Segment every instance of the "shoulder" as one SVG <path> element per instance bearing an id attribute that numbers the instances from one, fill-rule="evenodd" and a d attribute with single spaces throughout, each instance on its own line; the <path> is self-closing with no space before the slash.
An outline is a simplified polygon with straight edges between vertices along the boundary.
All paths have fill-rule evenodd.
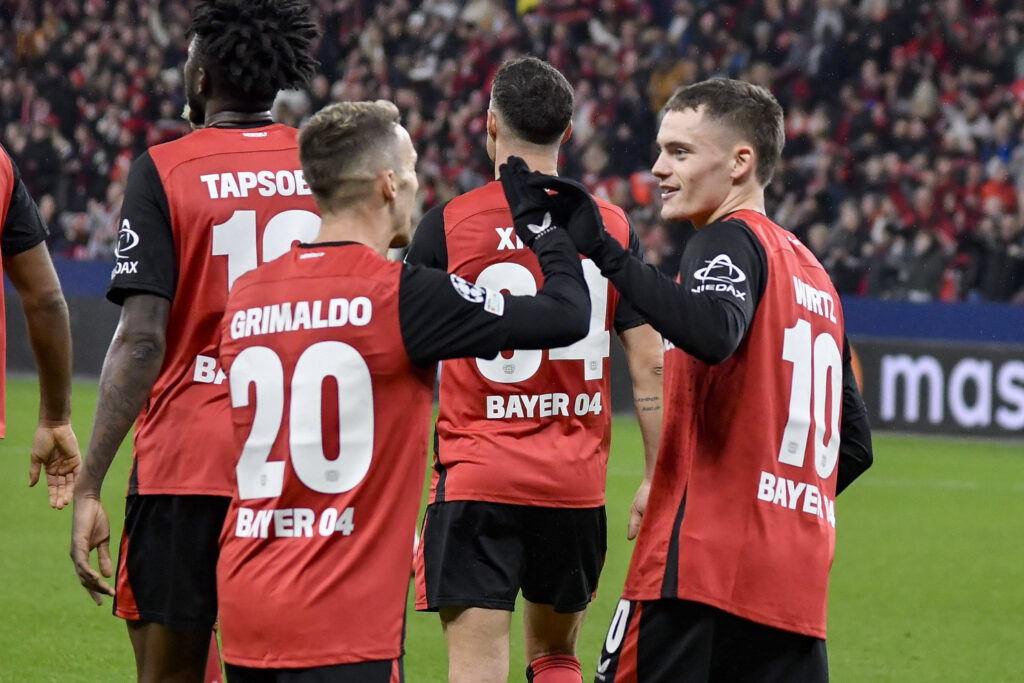
<path id="1" fill-rule="evenodd" d="M 606 231 L 624 245 L 628 244 L 630 240 L 630 234 L 632 230 L 630 221 L 622 208 L 605 200 L 592 196 L 598 207 L 604 221 Z"/>
<path id="2" fill-rule="evenodd" d="M 492 181 L 483 186 L 460 195 L 447 202 L 443 209 L 444 222 L 447 227 L 453 227 L 462 221 L 479 214 L 494 211 L 509 211 L 508 204 L 499 181 Z"/>

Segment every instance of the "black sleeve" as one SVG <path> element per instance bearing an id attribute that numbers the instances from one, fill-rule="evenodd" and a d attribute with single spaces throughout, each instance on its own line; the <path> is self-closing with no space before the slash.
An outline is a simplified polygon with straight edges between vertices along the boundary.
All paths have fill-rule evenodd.
<path id="1" fill-rule="evenodd" d="M 842 421 L 840 426 L 839 469 L 837 480 L 837 495 L 873 464 L 873 454 L 870 428 L 866 407 L 860 393 L 852 367 L 852 356 L 848 340 L 844 336 L 843 355 L 843 396 Z"/>
<path id="2" fill-rule="evenodd" d="M 448 261 L 443 214 L 447 202 L 431 209 L 424 214 L 417 227 L 405 258 L 406 263 L 447 270 Z"/>
<path id="3" fill-rule="evenodd" d="M 514 296 L 474 285 L 456 275 L 439 270 L 408 264 L 403 266 L 399 292 L 399 317 L 404 346 L 415 364 L 425 366 L 446 358 L 469 357 L 493 358 L 499 351 L 511 349 L 541 349 L 567 345 L 585 336 L 589 326 L 589 297 L 576 249 L 565 231 L 558 230 L 535 243 L 545 282 L 535 296 Z"/>
<path id="4" fill-rule="evenodd" d="M 631 306 L 625 297 L 620 297 L 615 312 L 613 324 L 616 332 L 620 334 L 626 330 L 647 323 L 646 319 Z M 629 252 L 643 262 L 646 263 L 645 255 L 638 235 L 631 221 L 627 215 L 627 221 L 629 225 L 629 233 L 628 248 Z"/>
<path id="5" fill-rule="evenodd" d="M 49 236 L 49 231 L 35 203 L 24 184 L 19 171 L 13 160 L 10 160 L 14 181 L 7 215 L 0 232 L 0 253 L 4 257 L 11 257 L 35 247 Z"/>
<path id="6" fill-rule="evenodd" d="M 654 267 L 641 263 L 612 240 L 608 240 L 605 255 L 601 258 L 602 272 L 641 315 L 675 346 L 709 364 L 718 363 L 730 357 L 742 341 L 750 325 L 767 282 L 767 258 L 763 247 L 749 228 L 741 221 L 733 219 L 706 225 L 688 243 L 681 259 L 679 282 L 674 282 Z"/>
<path id="7" fill-rule="evenodd" d="M 117 246 L 115 250 L 116 262 L 107 294 L 108 299 L 119 305 L 132 293 L 152 293 L 173 301 L 176 285 L 176 253 L 167 196 L 155 165 L 147 151 L 132 163 L 127 180 L 121 212 Z"/>

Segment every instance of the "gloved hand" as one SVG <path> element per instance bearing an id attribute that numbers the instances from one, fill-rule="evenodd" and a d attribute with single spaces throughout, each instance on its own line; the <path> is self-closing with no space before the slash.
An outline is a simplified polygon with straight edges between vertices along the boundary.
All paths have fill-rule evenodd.
<path id="1" fill-rule="evenodd" d="M 528 184 L 532 187 L 556 191 L 556 195 L 548 195 L 549 205 L 554 209 L 554 214 L 563 220 L 578 251 L 599 263 L 598 257 L 605 248 L 607 235 L 599 208 L 587 189 L 579 182 L 567 178 L 533 173 L 528 178 Z"/>
<path id="2" fill-rule="evenodd" d="M 512 155 L 507 162 L 499 166 L 500 181 L 511 210 L 516 233 L 525 245 L 532 248 L 535 241 L 551 233 L 559 223 L 564 226 L 566 222 L 556 220 L 557 206 L 554 197 L 545 192 L 543 185 L 535 180 L 548 177 L 535 172 L 531 172 L 523 159 Z"/>

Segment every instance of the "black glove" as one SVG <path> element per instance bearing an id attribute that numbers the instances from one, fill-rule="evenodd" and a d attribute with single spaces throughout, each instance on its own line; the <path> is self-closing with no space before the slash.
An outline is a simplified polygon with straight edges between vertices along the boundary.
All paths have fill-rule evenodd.
<path id="1" fill-rule="evenodd" d="M 532 248 L 534 242 L 555 230 L 557 224 L 565 225 L 564 219 L 560 221 L 556 220 L 557 213 L 554 198 L 545 191 L 542 183 L 534 184 L 530 181 L 547 177 L 535 172 L 531 172 L 523 159 L 512 155 L 507 162 L 499 166 L 500 181 L 513 216 L 514 230 L 525 245 Z"/>
<path id="2" fill-rule="evenodd" d="M 549 195 L 549 205 L 554 211 L 554 215 L 562 218 L 578 251 L 598 263 L 598 257 L 605 249 L 607 235 L 599 208 L 587 189 L 579 182 L 566 178 L 533 173 L 528 178 L 528 184 L 535 188 L 556 191 L 556 195 Z"/>

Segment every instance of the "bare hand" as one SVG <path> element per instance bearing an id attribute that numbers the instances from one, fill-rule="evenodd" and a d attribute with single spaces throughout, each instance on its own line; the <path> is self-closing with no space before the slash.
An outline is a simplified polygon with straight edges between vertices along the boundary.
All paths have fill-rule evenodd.
<path id="1" fill-rule="evenodd" d="M 50 506 L 56 509 L 61 509 L 70 503 L 73 495 L 75 478 L 81 465 L 81 458 L 78 441 L 69 423 L 51 424 L 40 423 L 34 435 L 30 456 L 30 487 L 35 486 L 39 479 L 41 470 L 45 467 Z"/>
<path id="2" fill-rule="evenodd" d="M 650 489 L 650 481 L 645 479 L 640 485 L 632 503 L 627 533 L 627 540 L 634 540 L 638 534 L 643 516 L 645 512 L 648 500 Z"/>
<path id="3" fill-rule="evenodd" d="M 74 498 L 71 547 L 70 555 L 82 586 L 86 588 L 97 605 L 103 605 L 102 595 L 115 596 L 114 590 L 90 564 L 90 554 L 93 549 L 97 549 L 98 564 L 103 576 L 112 577 L 113 568 L 109 550 L 110 529 L 107 515 L 98 497 L 83 495 L 79 495 Z"/>

